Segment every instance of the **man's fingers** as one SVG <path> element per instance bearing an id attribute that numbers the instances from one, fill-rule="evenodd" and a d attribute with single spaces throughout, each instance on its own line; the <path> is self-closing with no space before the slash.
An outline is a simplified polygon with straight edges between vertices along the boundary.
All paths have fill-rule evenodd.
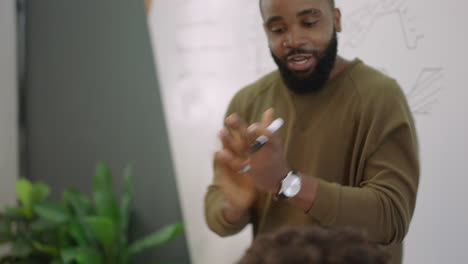
<path id="1" fill-rule="evenodd" d="M 272 133 L 265 127 L 257 123 L 255 123 L 250 126 L 249 126 L 247 130 L 248 132 L 248 138 L 249 146 L 251 146 L 256 143 L 257 140 L 266 137 L 268 141 L 272 137 Z"/>
<path id="2" fill-rule="evenodd" d="M 224 123 L 227 128 L 234 129 L 238 129 L 242 124 L 243 123 L 239 116 L 235 113 L 230 115 L 225 119 Z"/>
<path id="3" fill-rule="evenodd" d="M 225 119 L 225 125 L 226 129 L 221 131 L 219 135 L 225 149 L 227 149 L 240 158 L 245 158 L 247 153 L 252 151 L 257 139 L 261 136 L 265 144 L 273 134 L 266 128 L 274 121 L 274 113 L 273 108 L 268 108 L 262 115 L 261 123 L 254 123 L 248 127 L 246 125 L 239 117 L 237 114 L 232 114 Z"/>
<path id="4" fill-rule="evenodd" d="M 239 154 L 241 154 L 246 151 L 247 145 L 246 139 L 247 135 L 247 126 L 245 122 L 236 114 L 232 114 L 226 118 L 224 123 L 226 128 L 229 132 L 232 137 L 231 141 L 231 145 L 234 145 L 234 150 Z"/>
<path id="5" fill-rule="evenodd" d="M 246 144 L 245 140 L 239 140 L 234 137 L 227 129 L 223 128 L 218 134 L 218 136 L 220 139 L 223 146 L 223 148 L 228 149 L 235 153 L 236 155 L 243 156 L 245 152 Z"/>
<path id="6" fill-rule="evenodd" d="M 258 123 L 252 123 L 247 129 L 247 141 L 249 145 L 250 146 L 255 143 L 256 138 L 259 136 L 258 131 L 261 125 Z"/>
<path id="7" fill-rule="evenodd" d="M 274 118 L 274 112 L 273 108 L 268 108 L 262 115 L 262 127 L 267 127 L 273 122 Z"/>
<path id="8" fill-rule="evenodd" d="M 236 114 L 234 113 L 226 118 L 224 123 L 226 128 L 233 134 L 237 134 L 240 136 L 245 136 L 246 131 L 247 127 L 246 123 Z"/>
<path id="9" fill-rule="evenodd" d="M 245 160 L 241 159 L 240 158 L 233 155 L 233 153 L 226 149 L 224 149 L 221 151 L 216 153 L 215 156 L 216 161 L 222 163 L 233 171 L 238 172 L 243 172 L 247 165 L 247 163 Z"/>

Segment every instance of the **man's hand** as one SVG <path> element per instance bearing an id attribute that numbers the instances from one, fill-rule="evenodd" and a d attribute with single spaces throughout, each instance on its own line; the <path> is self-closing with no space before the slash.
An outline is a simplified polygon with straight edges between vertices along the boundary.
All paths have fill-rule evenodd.
<path id="1" fill-rule="evenodd" d="M 269 109 L 263 114 L 261 123 L 255 123 L 247 128 L 246 124 L 235 114 L 234 114 L 225 119 L 225 128 L 220 131 L 219 137 L 223 145 L 223 149 L 215 154 L 215 162 L 214 166 L 216 175 L 215 181 L 223 190 L 228 203 L 224 213 L 229 222 L 235 222 L 243 217 L 252 206 L 255 201 L 257 188 L 272 193 L 277 193 L 282 179 L 286 176 L 289 171 L 288 165 L 284 157 L 282 145 L 280 138 L 276 135 L 270 132 L 267 128 L 273 121 L 273 109 Z M 268 137 L 268 142 L 263 145 L 261 149 L 253 153 L 249 149 L 255 142 L 256 138 L 262 135 Z M 247 165 L 250 169 L 247 171 L 243 171 Z"/>
<path id="2" fill-rule="evenodd" d="M 272 133 L 266 128 L 274 121 L 273 110 L 271 108 L 263 113 L 261 124 L 255 123 L 249 126 L 248 130 L 247 139 L 250 145 L 254 143 L 256 138 L 263 135 L 267 137 L 268 141 L 263 145 L 261 149 L 253 153 L 249 153 L 248 157 L 248 161 L 251 167 L 249 172 L 258 187 L 263 190 L 268 192 L 275 193 L 279 190 L 281 180 L 286 176 L 290 169 L 285 159 L 283 151 L 282 143 L 278 135 Z"/>
<path id="3" fill-rule="evenodd" d="M 214 181 L 222 188 L 228 203 L 225 210 L 225 216 L 229 222 L 234 223 L 245 215 L 253 204 L 256 197 L 256 191 L 255 184 L 251 176 L 247 173 L 243 173 L 242 170 L 247 164 L 248 155 L 247 135 L 247 125 L 235 114 L 234 114 L 225 119 L 225 128 L 219 133 L 219 137 L 223 145 L 223 149 L 219 152 L 215 153 L 214 167 L 216 176 Z"/>

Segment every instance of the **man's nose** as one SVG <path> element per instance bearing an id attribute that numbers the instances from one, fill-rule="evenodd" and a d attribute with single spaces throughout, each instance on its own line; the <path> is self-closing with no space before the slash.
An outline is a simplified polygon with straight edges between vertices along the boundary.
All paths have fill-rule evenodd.
<path id="1" fill-rule="evenodd" d="M 306 43 L 306 39 L 304 35 L 298 30 L 294 29 L 291 29 L 285 36 L 285 37 L 282 44 L 284 48 L 290 48 L 292 49 L 301 47 L 305 45 Z"/>

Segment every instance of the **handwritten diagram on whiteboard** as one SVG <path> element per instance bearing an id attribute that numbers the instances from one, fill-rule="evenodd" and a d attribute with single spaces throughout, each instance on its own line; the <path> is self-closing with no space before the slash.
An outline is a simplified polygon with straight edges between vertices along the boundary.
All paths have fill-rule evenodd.
<path id="1" fill-rule="evenodd" d="M 407 1 L 401 0 L 384 0 L 380 1 L 369 1 L 366 3 L 361 5 L 350 13 L 346 18 L 347 22 L 344 26 L 346 34 L 346 40 L 343 46 L 354 48 L 359 46 L 368 36 L 370 31 L 379 20 L 389 16 L 397 16 L 399 24 L 396 25 L 401 28 L 401 31 L 405 44 L 409 50 L 416 49 L 420 40 L 424 39 L 424 34 L 422 34 L 414 24 L 417 18 L 411 11 L 407 6 Z"/>
<path id="2" fill-rule="evenodd" d="M 400 50 L 400 54 L 392 54 L 397 58 L 405 58 L 408 53 L 418 53 L 418 47 L 423 44 L 425 35 L 418 26 L 418 18 L 416 14 L 409 6 L 408 1 L 402 0 L 367 0 L 365 1 L 355 0 L 352 8 L 350 8 L 344 17 L 343 30 L 340 46 L 345 53 L 356 54 L 360 54 L 360 47 L 368 40 L 376 36 L 372 34 L 374 30 L 379 30 L 380 25 L 386 23 L 392 23 L 393 27 L 386 39 L 390 41 L 398 42 L 405 47 Z M 413 112 L 416 116 L 423 115 L 430 115 L 438 101 L 438 97 L 444 88 L 444 68 L 437 65 L 435 61 L 432 65 L 411 65 L 412 69 L 407 69 L 415 79 L 402 81 L 400 77 L 393 74 L 391 66 L 383 65 L 378 65 L 378 68 L 385 73 L 397 79 L 405 92 L 410 106 Z"/>

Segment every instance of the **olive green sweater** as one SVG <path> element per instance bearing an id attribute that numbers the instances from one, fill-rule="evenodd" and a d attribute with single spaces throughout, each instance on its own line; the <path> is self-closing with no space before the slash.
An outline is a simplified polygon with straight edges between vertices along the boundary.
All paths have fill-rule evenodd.
<path id="1" fill-rule="evenodd" d="M 274 108 L 276 117 L 282 117 L 286 124 L 277 132 L 283 141 L 286 159 L 291 167 L 302 174 L 319 178 L 320 183 L 316 199 L 310 211 L 305 213 L 284 200 L 280 201 L 273 200 L 271 194 L 259 193 L 257 201 L 251 211 L 249 222 L 253 224 L 254 235 L 275 230 L 284 225 L 319 225 L 329 227 L 347 226 L 366 230 L 371 240 L 387 246 L 393 257 L 392 263 L 401 263 L 402 241 L 408 230 L 415 206 L 419 175 L 418 147 L 413 118 L 403 93 L 396 81 L 375 70 L 356 59 L 349 64 L 344 71 L 327 83 L 320 92 L 307 95 L 295 95 L 284 86 L 278 71 L 269 74 L 238 92 L 230 103 L 227 114 L 236 113 L 248 123 L 259 122 L 264 111 L 270 107 Z M 222 188 L 213 184 L 208 189 L 205 199 L 205 213 L 208 226 L 215 232 L 223 236 L 234 234 L 243 229 L 248 222 L 232 225 L 225 221 L 221 211 L 224 199 Z"/>

